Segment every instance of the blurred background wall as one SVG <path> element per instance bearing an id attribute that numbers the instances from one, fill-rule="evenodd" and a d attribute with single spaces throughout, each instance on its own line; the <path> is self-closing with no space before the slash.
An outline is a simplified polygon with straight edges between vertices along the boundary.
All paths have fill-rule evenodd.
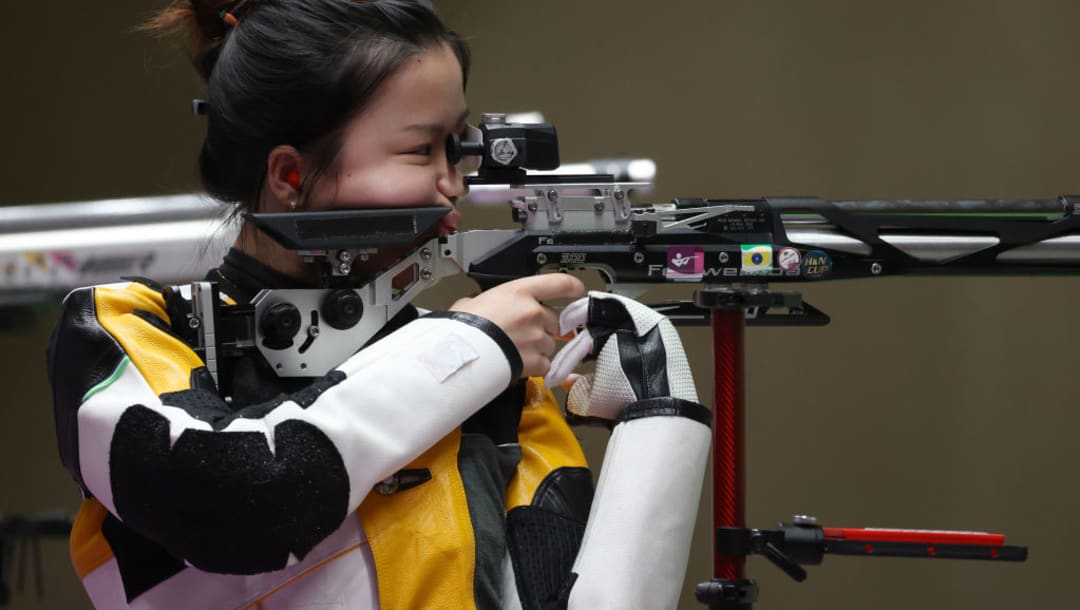
<path id="1" fill-rule="evenodd" d="M 1050 198 L 1080 191 L 1078 83 L 1080 4 L 1070 0 L 796 0 L 467 2 L 437 1 L 448 22 L 471 39 L 475 59 L 468 97 L 473 112 L 539 110 L 558 127 L 565 161 L 624 155 L 654 158 L 658 165 L 657 202 L 680 196 L 733 197 L 806 194 L 827 198 Z M 1073 571 L 1080 540 L 1080 494 L 1073 488 L 1080 457 L 1076 344 L 1080 279 L 894 279 L 806 285 L 804 296 L 834 319 L 827 328 L 747 330 L 747 522 L 765 528 L 796 513 L 816 514 L 825 525 L 969 529 L 1006 532 L 1011 543 L 1031 545 L 1029 562 L 1014 564 L 829 557 L 799 585 L 758 557 L 747 568 L 762 588 L 758 608 L 846 609 L 1075 607 L 1080 584 Z M 41 203 L 191 191 L 203 120 L 190 116 L 190 99 L 201 95 L 201 86 L 175 48 L 130 31 L 164 1 L 65 2 L 10 3 L 0 24 L 2 154 L 0 204 Z M 51 312 L 0 336 L 0 513 L 76 508 L 77 492 L 58 462 L 43 363 Z M 67 560 L 64 541 L 42 542 L 46 598 L 38 602 L 31 568 L 11 609 L 88 607 Z M 694 608 L 692 585 L 711 576 L 707 486 L 681 608 Z M 711 400 L 710 339 L 704 330 L 683 329 L 704 401 Z M 468 210 L 467 227 L 509 226 L 508 212 L 502 209 Z M 424 297 L 436 307 L 473 288 L 461 280 Z M 594 462 L 600 463 L 605 435 L 582 431 Z"/>

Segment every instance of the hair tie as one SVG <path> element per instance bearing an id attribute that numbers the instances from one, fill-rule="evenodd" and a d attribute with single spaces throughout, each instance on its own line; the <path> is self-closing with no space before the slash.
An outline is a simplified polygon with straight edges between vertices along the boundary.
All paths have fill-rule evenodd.
<path id="1" fill-rule="evenodd" d="M 231 13 L 225 10 L 221 10 L 218 15 L 227 25 L 231 27 L 235 27 L 238 23 L 238 19 Z"/>

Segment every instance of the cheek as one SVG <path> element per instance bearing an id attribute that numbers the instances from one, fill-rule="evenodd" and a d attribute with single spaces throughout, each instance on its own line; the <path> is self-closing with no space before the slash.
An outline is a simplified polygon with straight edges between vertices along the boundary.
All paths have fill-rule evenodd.
<path id="1" fill-rule="evenodd" d="M 422 167 L 397 165 L 385 167 L 379 170 L 356 172 L 343 172 L 338 178 L 336 192 L 330 199 L 332 207 L 341 208 L 389 207 L 399 207 L 423 205 L 432 205 L 436 200 L 437 195 L 435 178 L 429 169 Z"/>

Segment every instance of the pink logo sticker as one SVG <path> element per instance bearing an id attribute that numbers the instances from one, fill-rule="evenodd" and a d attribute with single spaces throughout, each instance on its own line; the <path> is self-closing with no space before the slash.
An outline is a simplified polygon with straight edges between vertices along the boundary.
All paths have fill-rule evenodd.
<path id="1" fill-rule="evenodd" d="M 698 280 L 702 278 L 704 267 L 704 250 L 700 247 L 668 247 L 666 277 L 676 279 Z"/>

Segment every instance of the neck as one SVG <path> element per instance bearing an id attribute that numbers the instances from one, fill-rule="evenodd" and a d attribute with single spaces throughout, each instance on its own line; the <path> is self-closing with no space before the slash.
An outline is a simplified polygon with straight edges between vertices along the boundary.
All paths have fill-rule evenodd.
<path id="1" fill-rule="evenodd" d="M 274 270 L 282 274 L 308 283 L 314 280 L 314 274 L 311 265 L 305 264 L 301 256 L 295 252 L 285 248 L 249 222 L 244 221 L 233 247 Z"/>

